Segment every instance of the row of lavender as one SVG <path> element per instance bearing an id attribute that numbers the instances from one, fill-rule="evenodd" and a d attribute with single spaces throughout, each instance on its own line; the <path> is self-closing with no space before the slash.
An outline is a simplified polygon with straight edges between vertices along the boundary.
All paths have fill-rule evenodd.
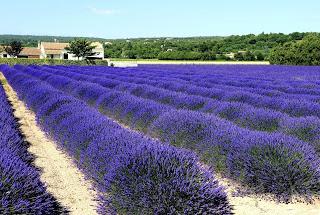
<path id="1" fill-rule="evenodd" d="M 57 71 L 50 72 L 46 67 L 39 70 L 32 68 L 16 67 L 21 70 L 50 84 L 55 87 L 79 98 L 94 106 L 107 115 L 123 122 L 132 128 L 147 127 L 144 131 L 149 135 L 156 137 L 175 145 L 195 150 L 199 153 L 204 161 L 214 167 L 216 171 L 219 171 L 254 188 L 257 192 L 272 193 L 285 200 L 289 200 L 292 195 L 297 194 L 308 196 L 319 193 L 320 183 L 319 158 L 313 147 L 292 137 L 281 134 L 252 131 L 238 127 L 229 122 L 216 117 L 212 115 L 208 115 L 193 111 L 180 111 L 173 107 L 130 95 L 126 93 L 105 88 L 99 85 L 76 80 L 55 74 Z M 71 74 L 67 70 L 64 75 Z M 80 76 L 73 73 L 74 77 Z"/>
<path id="2" fill-rule="evenodd" d="M 259 80 L 259 77 L 264 76 L 269 71 L 263 71 L 269 67 L 258 68 L 251 66 L 247 68 L 247 73 L 250 74 L 256 69 L 261 69 L 264 74 L 258 74 L 260 76 L 255 76 L 256 74 L 252 74 L 252 77 L 248 78 L 242 78 L 233 67 L 229 68 L 229 66 L 212 67 L 210 71 L 215 71 L 214 75 L 211 73 L 202 74 L 203 67 L 198 67 L 194 68 L 189 66 L 190 67 L 179 67 L 177 72 L 174 67 L 167 71 L 162 69 L 156 70 L 144 69 L 144 67 L 137 69 L 131 69 L 121 70 L 117 69 L 109 70 L 114 72 L 118 75 L 123 75 L 126 77 L 137 77 L 142 75 L 144 78 L 148 76 L 153 77 L 157 80 L 160 78 L 162 79 L 166 79 L 170 78 L 170 80 L 175 81 L 182 82 L 190 84 L 191 80 L 196 85 L 218 88 L 222 90 L 230 90 L 235 91 L 240 90 L 262 95 L 273 96 L 271 97 L 298 98 L 302 95 L 307 99 L 311 99 L 317 101 L 319 100 L 319 86 L 313 81 L 304 81 L 306 77 L 301 75 L 289 74 L 284 84 L 282 80 L 273 79 L 267 81 L 265 80 Z M 222 67 L 224 72 L 229 70 L 238 75 L 236 78 L 232 76 L 224 74 L 217 75 Z M 305 72 L 316 72 L 308 68 L 304 68 Z M 55 68 L 64 68 L 59 66 L 58 66 Z M 193 69 L 198 71 L 193 73 Z M 291 72 L 290 68 L 286 68 Z"/>
<path id="3" fill-rule="evenodd" d="M 159 77 L 153 74 L 148 74 L 152 78 L 147 78 L 143 74 L 144 78 L 139 78 L 139 72 L 132 73 L 128 72 L 123 74 L 117 70 L 101 68 L 94 68 L 98 76 L 107 76 L 112 79 L 140 84 L 144 84 L 154 86 L 184 93 L 190 95 L 197 95 L 202 97 L 206 97 L 221 101 L 232 102 L 239 102 L 251 105 L 252 106 L 262 108 L 267 108 L 273 110 L 282 112 L 294 117 L 305 116 L 320 116 L 320 104 L 314 101 L 311 101 L 299 94 L 299 99 L 293 99 L 264 96 L 240 90 L 235 91 L 233 90 L 219 89 L 210 87 L 205 84 L 205 80 L 199 80 L 200 84 L 203 84 L 207 87 L 200 87 L 191 83 L 176 79 L 172 81 L 171 74 L 164 78 Z M 87 71 L 81 68 L 82 72 L 89 73 L 93 71 Z M 74 67 L 71 71 L 78 71 Z M 318 97 L 315 99 L 318 101 Z"/>
<path id="4" fill-rule="evenodd" d="M 0 214 L 59 214 L 65 211 L 51 195 L 47 193 L 45 185 L 40 180 L 40 176 L 38 170 L 32 165 L 33 157 L 27 152 L 28 144 L 23 139 L 23 138 L 19 131 L 17 122 L 13 115 L 11 107 L 7 100 L 6 94 L 0 84 L 0 149 L 1 147 L 0 156 Z"/>
<path id="5" fill-rule="evenodd" d="M 320 67 L 276 66 L 243 66 L 239 65 L 233 66 L 202 66 L 199 73 L 199 67 L 191 66 L 179 67 L 171 65 L 172 66 L 160 66 L 162 67 L 144 65 L 138 68 L 142 69 L 153 72 L 152 73 L 161 71 L 160 73 L 166 72 L 171 75 L 175 71 L 179 71 L 179 75 L 184 74 L 199 78 L 204 77 L 215 83 L 225 84 L 233 86 L 272 90 L 271 89 L 288 93 L 305 94 L 307 89 L 311 91 L 315 88 L 319 90 L 320 84 L 319 80 L 320 78 Z M 213 74 L 212 71 L 216 71 Z M 309 95 L 310 91 L 307 92 Z"/>
<path id="6" fill-rule="evenodd" d="M 159 79 L 166 81 L 177 82 L 184 84 L 199 86 L 204 86 L 209 88 L 213 88 L 225 91 L 239 91 L 248 92 L 252 96 L 256 96 L 260 95 L 279 98 L 290 99 L 301 99 L 301 95 L 305 99 L 317 102 L 319 102 L 320 89 L 315 83 L 308 81 L 304 81 L 302 85 L 296 86 L 296 81 L 292 80 L 288 83 L 284 83 L 277 81 L 258 81 L 259 77 L 252 77 L 249 79 L 245 79 L 241 78 L 241 74 L 236 78 L 225 75 L 216 75 L 212 78 L 210 74 L 203 74 L 196 72 L 191 73 L 187 72 L 177 73 L 173 70 L 166 71 L 160 70 L 155 72 L 138 68 L 140 69 L 133 69 L 121 70 L 115 69 L 110 71 L 117 75 L 124 76 L 125 78 L 132 77 L 138 77 L 149 78 L 150 80 L 159 81 Z M 214 66 L 211 71 L 216 71 Z M 184 70 L 190 69 L 188 66 Z M 294 82 L 293 86 L 289 85 Z M 200 71 L 203 67 L 199 67 Z M 183 89 L 183 85 L 179 87 Z"/>
<path id="7" fill-rule="evenodd" d="M 258 107 L 267 108 L 284 112 L 293 116 L 306 116 L 313 115 L 320 116 L 319 110 L 320 106 L 319 101 L 320 90 L 317 95 L 309 95 L 313 93 L 304 94 L 285 94 L 285 96 L 274 96 L 278 95 L 271 91 L 264 91 L 256 87 L 249 91 L 244 90 L 244 87 L 236 88 L 225 85 L 216 86 L 212 81 L 219 81 L 219 78 L 215 78 L 210 81 L 208 77 L 204 76 L 191 78 L 187 75 L 175 74 L 174 72 L 166 74 L 166 73 L 163 74 L 159 72 L 154 74 L 149 71 L 143 72 L 135 71 L 133 74 L 132 71 L 106 70 L 102 67 L 100 73 L 104 74 L 113 75 L 111 78 L 118 78 L 122 75 L 122 80 L 129 81 L 141 84 L 142 83 L 181 92 L 185 92 L 191 95 L 198 95 L 215 99 L 234 102 L 236 101 L 249 104 Z M 98 73 L 100 69 L 96 69 Z"/>
<path id="8" fill-rule="evenodd" d="M 36 114 L 40 125 L 65 149 L 74 157 L 78 165 L 97 183 L 97 187 L 102 193 L 99 199 L 101 213 L 158 214 L 171 214 L 175 213 L 194 214 L 200 213 L 215 214 L 230 214 L 231 208 L 222 189 L 214 179 L 212 174 L 201 166 L 197 158 L 192 152 L 178 149 L 160 142 L 151 140 L 140 135 L 124 129 L 95 110 L 89 107 L 82 102 L 55 89 L 44 82 L 35 79 L 17 70 L 2 65 L 3 71 L 10 84 L 14 87 L 18 94 Z"/>
<path id="9" fill-rule="evenodd" d="M 29 69 L 21 68 L 30 74 L 39 77 L 49 78 L 47 73 L 63 75 L 81 81 L 95 83 L 107 88 L 105 91 L 109 89 L 126 92 L 136 96 L 155 101 L 179 109 L 196 110 L 201 112 L 210 113 L 233 122 L 239 126 L 255 130 L 273 132 L 277 131 L 292 136 L 296 137 L 301 140 L 311 143 L 317 151 L 320 151 L 320 146 L 319 142 L 320 136 L 320 119 L 316 117 L 302 117 L 298 118 L 290 116 L 281 112 L 258 108 L 238 102 L 225 102 L 198 96 L 189 95 L 184 93 L 179 93 L 143 84 L 133 84 L 129 82 L 106 78 L 106 76 L 112 76 L 91 71 L 87 71 L 83 70 L 79 71 L 70 70 L 66 71 L 48 68 L 31 68 Z M 141 130 L 146 131 L 147 127 L 142 124 Z M 98 89 L 95 91 L 102 93 L 103 91 Z M 95 89 L 93 86 L 91 90 Z"/>

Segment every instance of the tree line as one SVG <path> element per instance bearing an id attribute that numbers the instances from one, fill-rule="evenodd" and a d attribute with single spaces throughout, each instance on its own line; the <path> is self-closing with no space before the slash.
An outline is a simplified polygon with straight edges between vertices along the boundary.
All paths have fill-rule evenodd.
<path id="1" fill-rule="evenodd" d="M 290 34 L 274 33 L 267 34 L 263 33 L 257 35 L 251 34 L 239 36 L 240 35 L 236 35 L 225 37 L 203 37 L 181 38 L 155 38 L 151 39 L 145 38 L 136 39 L 108 40 L 109 41 L 106 45 L 105 55 L 109 58 L 145 59 L 176 60 L 230 60 L 232 59 L 241 61 L 244 60 L 268 60 L 271 52 L 274 48 L 289 42 L 295 42 L 300 40 L 312 33 L 305 33 L 295 32 Z M 227 55 L 232 52 L 235 55 Z"/>
<path id="2" fill-rule="evenodd" d="M 225 37 L 201 37 L 179 38 L 151 38 L 123 39 L 108 40 L 96 38 L 84 39 L 77 39 L 74 41 L 92 41 L 97 40 L 104 43 L 106 58 L 139 59 L 179 60 L 216 60 L 259 61 L 267 60 L 274 64 L 305 65 L 320 65 L 320 38 L 320 33 L 305 33 L 295 32 L 290 34 L 274 33 L 267 34 L 263 33 L 257 35 L 251 34 L 240 36 L 236 35 Z M 41 36 L 26 36 L 27 40 L 22 36 L 14 36 L 13 38 L 18 37 L 23 46 L 26 46 L 25 41 L 28 41 L 28 45 L 37 43 Z M 0 36 L 0 43 L 4 44 L 4 41 L 17 42 L 11 40 L 8 35 Z M 68 37 L 60 37 L 65 42 L 71 42 L 71 46 L 73 40 Z M 77 52 L 74 48 L 73 52 Z M 81 53 L 81 50 L 77 50 Z"/>
<path id="3" fill-rule="evenodd" d="M 283 44 L 285 45 L 280 45 L 273 49 L 270 55 L 270 59 L 269 60 L 271 64 L 286 65 L 320 65 L 320 34 L 315 33 L 306 36 L 302 40 L 295 42 L 290 42 Z"/>
<path id="4" fill-rule="evenodd" d="M 14 41 L 17 41 L 21 42 L 24 47 L 37 47 L 39 41 L 46 42 L 54 41 L 61 42 L 66 42 L 66 43 L 70 42 L 75 39 L 85 39 L 89 41 L 99 41 L 104 42 L 108 40 L 102 38 L 86 37 L 72 37 L 52 36 L 45 36 L 25 35 L 0 35 L 0 45 L 3 45 L 8 44 Z"/>

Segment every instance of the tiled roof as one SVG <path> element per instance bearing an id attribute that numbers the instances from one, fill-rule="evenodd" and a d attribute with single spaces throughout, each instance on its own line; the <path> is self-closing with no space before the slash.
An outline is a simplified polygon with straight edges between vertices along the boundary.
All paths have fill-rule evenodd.
<path id="1" fill-rule="evenodd" d="M 66 48 L 68 45 L 69 47 L 69 43 L 64 43 L 48 42 L 42 42 L 41 44 L 44 48 L 46 50 L 50 49 L 51 50 L 62 50 Z"/>
<path id="2" fill-rule="evenodd" d="M 24 47 L 20 54 L 21 55 L 27 55 L 25 56 L 34 55 L 40 55 L 41 53 L 40 49 L 36 48 Z"/>

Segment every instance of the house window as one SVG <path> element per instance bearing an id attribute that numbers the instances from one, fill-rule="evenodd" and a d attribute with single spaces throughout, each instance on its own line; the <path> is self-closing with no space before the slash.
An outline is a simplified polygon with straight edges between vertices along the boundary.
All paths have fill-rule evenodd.
<path id="1" fill-rule="evenodd" d="M 69 54 L 65 53 L 64 52 L 63 59 L 67 60 L 68 59 L 68 55 Z"/>
<path id="2" fill-rule="evenodd" d="M 3 54 L 3 57 L 6 58 L 7 58 L 7 54 Z"/>

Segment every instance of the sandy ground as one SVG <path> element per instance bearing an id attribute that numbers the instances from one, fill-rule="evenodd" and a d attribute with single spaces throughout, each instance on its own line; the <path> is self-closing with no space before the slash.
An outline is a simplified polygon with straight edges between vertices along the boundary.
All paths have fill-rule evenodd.
<path id="1" fill-rule="evenodd" d="M 234 194 L 241 186 L 230 180 L 220 177 L 216 177 L 220 184 L 224 186 L 226 190 L 230 204 L 234 206 L 234 211 L 235 215 L 320 215 L 320 200 L 317 199 L 311 204 L 300 202 L 288 203 L 290 204 L 281 203 L 271 200 L 271 198 L 267 196 L 264 197 L 260 196 L 253 196 L 255 195 L 250 196 L 238 197 L 234 196 Z"/>
<path id="2" fill-rule="evenodd" d="M 19 119 L 20 128 L 26 139 L 31 144 L 29 150 L 31 154 L 35 155 L 35 165 L 42 169 L 41 176 L 42 182 L 46 184 L 49 192 L 64 206 L 70 210 L 70 214 L 79 215 L 87 215 L 96 214 L 97 202 L 94 200 L 98 194 L 92 189 L 92 185 L 73 163 L 72 159 L 64 152 L 58 149 L 55 143 L 46 136 L 37 125 L 35 115 L 32 111 L 28 110 L 23 102 L 19 100 L 16 94 L 8 84 L 5 84 L 4 87 L 9 100 L 12 104 L 15 117 Z M 0 74 L 0 80 L 4 78 L 0 72 Z"/>

